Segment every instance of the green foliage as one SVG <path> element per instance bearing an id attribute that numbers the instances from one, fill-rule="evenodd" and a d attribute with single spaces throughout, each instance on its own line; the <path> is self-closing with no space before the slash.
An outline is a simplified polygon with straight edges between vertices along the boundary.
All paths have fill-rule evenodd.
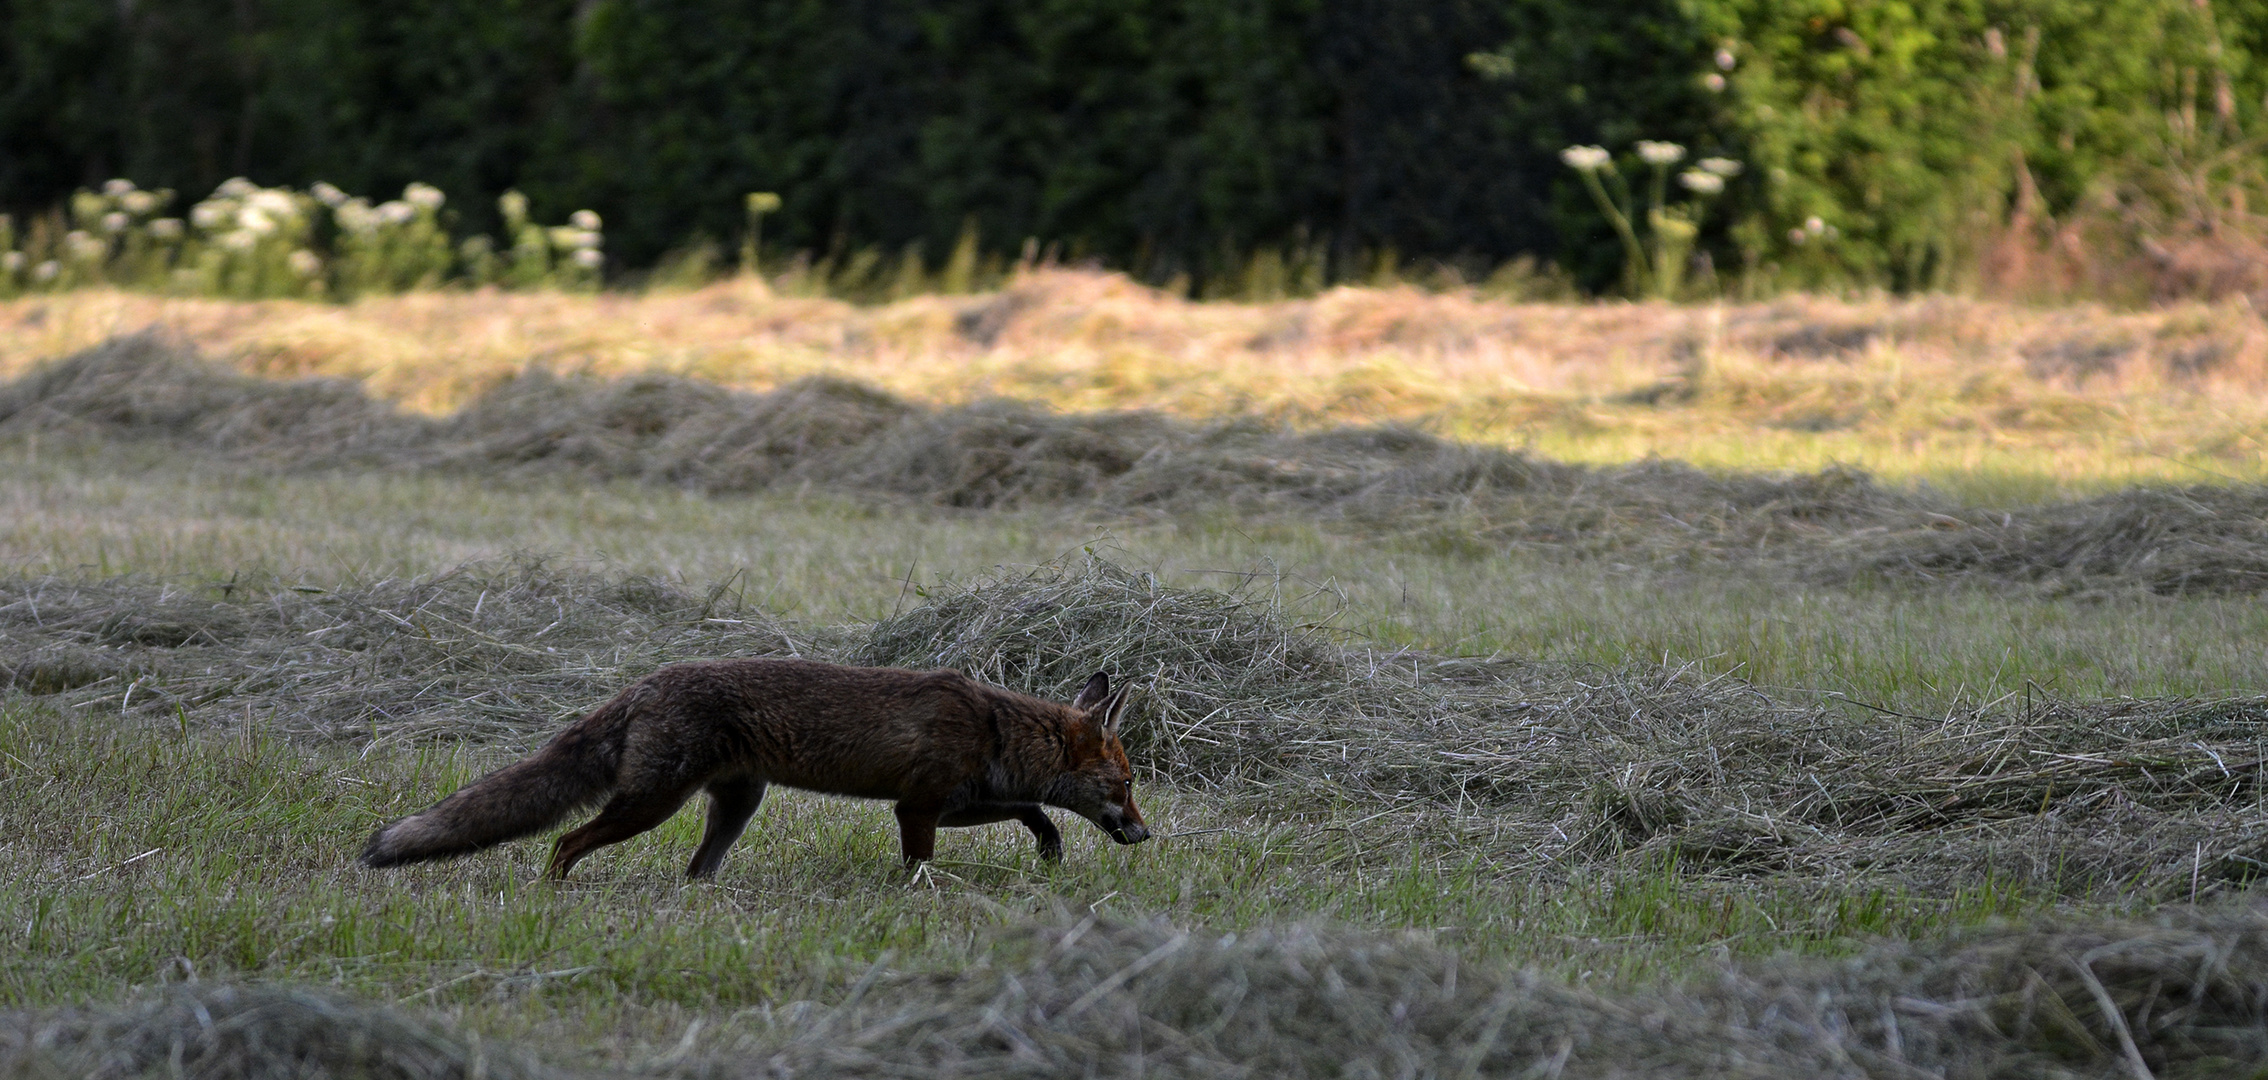
<path id="1" fill-rule="evenodd" d="M 1755 215 L 1738 242 L 1752 261 L 1778 263 L 1794 284 L 1857 279 L 1908 289 L 1961 285 L 1977 264 L 1978 247 L 2017 213 L 2032 217 L 2065 214 L 2137 173 L 2163 166 L 2173 118 L 2204 104 L 2230 130 L 2256 119 L 2263 86 L 2246 46 L 2268 27 L 2268 12 L 2234 5 L 2222 16 L 2237 33 L 2223 34 L 2210 3 L 2078 0 L 1934 0 L 1905 4 L 1864 4 L 1830 0 L 1714 0 L 1697 6 L 1697 20 L 1729 53 L 1721 124 L 1756 166 Z M 1822 244 L 1823 230 L 1802 228 L 1814 216 L 1838 231 L 1838 240 Z"/>
<path id="2" fill-rule="evenodd" d="M 419 239 L 354 240 L 347 290 L 407 287 L 435 272 L 508 283 L 547 273 L 553 251 L 489 208 L 507 190 L 526 193 L 523 221 L 589 205 L 611 220 L 609 258 L 640 267 L 705 235 L 757 258 L 800 250 L 879 295 L 908 285 L 917 244 L 925 277 L 950 290 L 981 268 L 938 253 L 1019 251 L 1028 237 L 1069 260 L 1097 259 L 1200 294 L 1301 292 L 1305 280 L 1358 281 L 1389 260 L 1456 266 L 1468 281 L 1520 254 L 1561 266 L 1591 291 L 1625 287 L 1626 243 L 1557 152 L 1590 143 L 1623 155 L 1642 137 L 1752 166 L 1693 234 L 1694 251 L 1758 288 L 1859 283 L 1914 289 L 1964 285 L 2004 227 L 2084 216 L 2171 222 L 2258 180 L 2247 168 L 2265 80 L 2252 59 L 2268 41 L 2268 13 L 2257 6 L 2152 0 L 1647 0 L 1613 5 L 1557 0 L 1081 0 L 879 0 L 856 11 L 813 0 L 655 4 L 634 0 L 420 0 L 376 7 L 335 0 L 0 0 L 0 204 L 37 232 L 30 218 L 115 175 L 187 193 L 238 175 L 298 187 L 324 177 L 369 192 L 426 180 L 459 197 Z M 484 235 L 494 242 L 442 251 L 441 237 Z M 84 268 L 58 255 L 53 281 L 77 280 Z"/>

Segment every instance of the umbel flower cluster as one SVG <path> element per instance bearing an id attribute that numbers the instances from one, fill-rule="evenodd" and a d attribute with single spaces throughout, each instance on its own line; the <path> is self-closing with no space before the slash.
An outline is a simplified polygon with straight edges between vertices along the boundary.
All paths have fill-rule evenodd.
<path id="1" fill-rule="evenodd" d="M 181 216 L 168 216 L 177 196 L 172 190 L 146 190 L 123 178 L 73 195 L 66 214 L 33 220 L 26 229 L 0 214 L 0 297 L 103 283 L 189 295 L 336 298 L 438 287 L 447 283 L 575 290 L 597 288 L 605 265 L 600 217 L 591 210 L 577 210 L 565 225 L 543 226 L 529 218 L 527 198 L 513 190 L 499 200 L 507 237 L 503 249 L 485 234 L 455 239 L 449 229 L 446 194 L 429 184 L 411 182 L 398 198 L 376 203 L 321 181 L 303 190 L 262 187 L 245 178 L 231 178 Z"/>
<path id="2" fill-rule="evenodd" d="M 1669 171 L 1686 157 L 1687 148 L 1675 142 L 1638 139 L 1633 150 L 1651 174 L 1650 201 L 1641 214 L 1633 189 L 1614 165 L 1613 154 L 1597 145 L 1571 145 L 1560 152 L 1563 162 L 1578 172 L 1591 196 L 1622 241 L 1626 253 L 1625 274 L 1628 286 L 1639 295 L 1672 300 L 1680 295 L 1694 251 L 1703 209 L 1701 200 L 1724 193 L 1727 181 L 1743 172 L 1741 162 L 1722 157 L 1705 157 L 1677 176 L 1678 184 L 1695 197 L 1683 206 L 1668 202 Z"/>

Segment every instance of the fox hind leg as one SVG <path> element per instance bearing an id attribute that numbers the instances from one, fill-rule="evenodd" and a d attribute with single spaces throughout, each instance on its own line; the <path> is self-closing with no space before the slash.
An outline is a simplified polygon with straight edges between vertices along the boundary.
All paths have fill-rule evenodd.
<path id="1" fill-rule="evenodd" d="M 663 791 L 619 791 L 590 822 L 560 837 L 554 849 L 546 875 L 563 881 L 576 862 L 596 849 L 628 839 L 656 827 L 674 814 L 693 793 L 693 788 Z"/>
<path id="2" fill-rule="evenodd" d="M 708 878 L 715 874 L 731 845 L 736 841 L 759 806 L 767 788 L 767 782 L 759 778 L 736 777 L 713 781 L 706 787 L 711 801 L 703 839 L 688 867 L 687 876 L 692 879 Z"/>

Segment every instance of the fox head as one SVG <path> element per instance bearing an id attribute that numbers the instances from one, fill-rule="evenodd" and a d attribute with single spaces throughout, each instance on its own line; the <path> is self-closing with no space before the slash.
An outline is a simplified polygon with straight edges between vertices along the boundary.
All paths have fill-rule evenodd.
<path id="1" fill-rule="evenodd" d="M 1081 716 L 1067 727 L 1066 769 L 1051 782 L 1049 803 L 1085 816 L 1120 844 L 1135 844 L 1147 839 L 1150 833 L 1131 795 L 1131 767 L 1119 738 L 1119 727 L 1127 697 L 1125 688 L 1113 694 L 1106 674 L 1097 672 L 1088 682 L 1071 705 Z"/>

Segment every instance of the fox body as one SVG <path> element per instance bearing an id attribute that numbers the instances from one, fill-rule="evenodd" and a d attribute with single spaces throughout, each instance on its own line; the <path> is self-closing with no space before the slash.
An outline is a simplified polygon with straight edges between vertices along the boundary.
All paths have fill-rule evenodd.
<path id="1" fill-rule="evenodd" d="M 1117 734 L 1126 692 L 1111 693 L 1107 675 L 1096 673 L 1069 706 L 977 682 L 958 672 L 851 667 L 793 659 L 751 659 L 688 663 L 662 668 L 581 718 L 532 754 L 375 833 L 361 855 L 363 863 L 383 867 L 465 854 L 544 830 L 578 808 L 606 799 L 593 820 L 559 837 L 547 873 L 562 879 L 584 855 L 660 825 L 698 791 L 710 795 L 706 832 L 686 871 L 694 879 L 713 875 L 772 784 L 895 803 L 903 857 L 908 865 L 934 857 L 935 829 L 1016 820 L 1033 832 L 1043 858 L 1060 858 L 1062 838 L 1040 806 L 1058 806 L 1088 818 L 1120 844 L 1140 843 L 1149 833 L 1130 793 L 1131 769 Z"/>

